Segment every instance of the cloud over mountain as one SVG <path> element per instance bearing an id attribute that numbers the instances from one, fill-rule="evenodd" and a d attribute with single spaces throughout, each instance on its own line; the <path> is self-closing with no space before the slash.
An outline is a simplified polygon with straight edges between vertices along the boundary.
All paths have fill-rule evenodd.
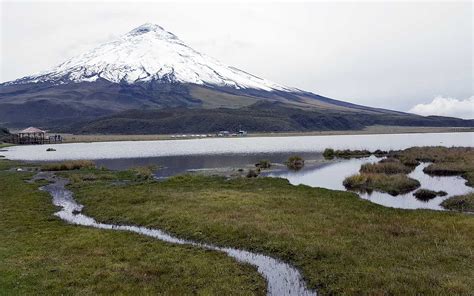
<path id="1" fill-rule="evenodd" d="M 440 96 L 438 96 L 433 99 L 433 101 L 427 104 L 418 104 L 411 108 L 408 112 L 417 114 L 425 116 L 431 115 L 435 115 L 455 117 L 467 119 L 474 119 L 474 95 L 464 100 L 458 100 L 458 99 Z"/>

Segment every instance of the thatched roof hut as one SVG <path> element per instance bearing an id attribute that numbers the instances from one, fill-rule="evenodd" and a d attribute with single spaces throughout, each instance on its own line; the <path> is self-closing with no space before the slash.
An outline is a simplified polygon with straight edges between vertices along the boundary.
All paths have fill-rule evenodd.
<path id="1" fill-rule="evenodd" d="M 35 127 L 29 127 L 17 133 L 20 134 L 43 134 L 47 133 L 45 131 Z"/>
<path id="2" fill-rule="evenodd" d="M 15 136 L 13 142 L 16 144 L 44 144 L 45 142 L 45 136 L 46 132 L 45 131 L 35 127 L 29 127 L 25 129 L 18 132 Z"/>

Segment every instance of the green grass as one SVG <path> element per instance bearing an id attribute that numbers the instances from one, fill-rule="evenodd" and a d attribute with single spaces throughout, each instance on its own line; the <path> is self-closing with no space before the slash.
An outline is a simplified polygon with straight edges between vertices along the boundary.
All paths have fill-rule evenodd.
<path id="1" fill-rule="evenodd" d="M 413 171 L 413 167 L 409 167 L 399 162 L 385 161 L 380 161 L 382 162 L 375 163 L 371 163 L 363 164 L 360 169 L 360 173 L 375 174 L 407 174 Z"/>
<path id="2" fill-rule="evenodd" d="M 331 159 L 335 157 L 348 159 L 349 158 L 358 158 L 367 157 L 375 153 L 373 153 L 367 150 L 347 150 L 349 149 L 343 150 L 335 150 L 331 148 L 326 148 L 323 153 L 323 156 L 327 159 Z"/>
<path id="3" fill-rule="evenodd" d="M 474 260 L 474 217 L 450 212 L 410 211 L 387 208 L 359 199 L 354 193 L 291 185 L 284 179 L 262 178 L 225 180 L 224 178 L 196 176 L 178 176 L 163 182 L 132 183 L 121 186 L 116 186 L 107 181 L 87 181 L 70 186 L 85 206 L 85 212 L 103 222 L 134 224 L 161 228 L 186 238 L 265 253 L 286 261 L 298 267 L 311 287 L 316 287 L 321 294 L 408 295 L 422 294 L 429 295 L 466 295 L 474 292 L 474 270 L 471 265 Z"/>
<path id="4" fill-rule="evenodd" d="M 51 163 L 45 164 L 41 166 L 41 170 L 46 171 L 64 171 L 73 170 L 86 169 L 90 169 L 95 167 L 95 163 L 93 161 L 87 160 L 74 160 L 70 161 L 66 161 L 58 163 Z"/>
<path id="5" fill-rule="evenodd" d="M 240 264 L 223 254 L 190 247 L 173 245 L 132 233 L 100 230 L 67 224 L 52 215 L 56 210 L 49 195 L 38 190 L 38 184 L 28 184 L 23 180 L 29 178 L 32 174 L 1 171 L 0 176 L 0 295 L 140 295 L 164 295 L 246 295 L 265 294 L 265 282 L 253 267 Z M 77 171 L 77 174 L 86 175 L 92 173 Z M 11 164 L 3 161 L 4 168 Z"/>
<path id="6" fill-rule="evenodd" d="M 403 174 L 382 174 L 362 173 L 347 177 L 343 182 L 343 184 L 347 189 L 354 190 L 358 190 L 364 192 L 370 192 L 375 190 L 388 193 L 395 196 L 401 194 L 407 193 L 414 190 L 420 186 L 420 184 L 417 180 L 410 178 Z"/>
<path id="7" fill-rule="evenodd" d="M 452 210 L 464 212 L 474 212 L 474 193 L 464 195 L 451 197 L 441 203 L 442 206 L 447 209 Z"/>
<path id="8" fill-rule="evenodd" d="M 395 157 L 399 158 L 403 162 L 409 161 L 416 162 L 420 161 L 427 162 L 434 162 L 423 170 L 424 172 L 431 175 L 443 176 L 452 175 L 460 175 L 468 181 L 467 184 L 471 186 L 474 185 L 474 148 L 466 147 L 453 147 L 449 148 L 443 147 L 415 147 L 393 153 Z"/>

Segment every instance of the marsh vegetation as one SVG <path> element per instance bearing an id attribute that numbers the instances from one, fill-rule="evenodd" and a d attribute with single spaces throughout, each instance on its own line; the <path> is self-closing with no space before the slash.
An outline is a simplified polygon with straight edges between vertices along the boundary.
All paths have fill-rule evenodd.
<path id="1" fill-rule="evenodd" d="M 295 170 L 299 170 L 304 167 L 305 162 L 303 158 L 302 157 L 297 155 L 294 155 L 289 157 L 285 164 L 290 169 Z"/>
<path id="2" fill-rule="evenodd" d="M 425 201 L 432 199 L 438 196 L 445 196 L 448 194 L 444 191 L 435 191 L 427 189 L 420 189 L 413 193 L 413 194 L 417 199 Z"/>
<path id="3" fill-rule="evenodd" d="M 293 186 L 286 180 L 275 178 L 244 178 L 229 178 L 210 176 L 179 175 L 159 182 L 150 177 L 150 167 L 119 171 L 99 169 L 92 165 L 53 164 L 58 174 L 71 180 L 70 188 L 85 207 L 83 212 L 103 223 L 137 225 L 162 229 L 183 238 L 262 253 L 292 264 L 300 270 L 309 286 L 322 294 L 469 295 L 474 289 L 474 271 L 471 266 L 474 259 L 474 220 L 472 216 L 448 211 L 410 211 L 383 207 L 361 199 L 355 193 L 304 186 Z M 31 294 L 42 292 L 57 294 L 89 293 L 94 294 L 128 294 L 140 292 L 154 294 L 193 294 L 264 295 L 266 283 L 252 267 L 240 264 L 221 254 L 188 247 L 170 245 L 132 234 L 90 229 L 65 224 L 52 215 L 55 210 L 46 194 L 37 190 L 39 184 L 25 184 L 31 173 L 11 171 L 0 171 L 0 225 L 0 250 L 0 263 L 0 289 L 6 293 Z M 472 150 L 458 148 L 442 149 L 434 148 L 391 152 L 387 158 L 361 170 L 357 176 L 349 177 L 351 186 L 394 193 L 417 189 L 419 184 L 405 174 L 414 168 L 408 164 L 428 161 L 439 166 L 453 166 L 470 162 Z M 443 204 L 445 208 L 461 211 L 474 211 L 473 193 L 447 199 Z M 470 165 L 457 172 L 472 184 L 474 171 Z M 5 170 L 20 164 L 0 159 L 0 169 Z"/>
<path id="4" fill-rule="evenodd" d="M 44 164 L 41 166 L 41 170 L 46 171 L 61 171 L 76 170 L 86 168 L 90 169 L 95 167 L 95 163 L 93 161 L 87 160 L 76 160 L 72 161 L 67 161 L 56 163 L 50 163 Z"/>
<path id="5" fill-rule="evenodd" d="M 369 192 L 376 190 L 387 193 L 394 196 L 412 191 L 420 186 L 420 182 L 414 179 L 410 178 L 403 174 L 395 174 L 373 173 L 362 173 L 354 175 L 348 177 L 344 180 L 343 185 L 348 189 L 353 190 L 357 190 L 363 192 Z"/>
<path id="6" fill-rule="evenodd" d="M 424 173 L 433 176 L 460 176 L 466 179 L 466 185 L 472 186 L 474 181 L 474 149 L 466 147 L 415 147 L 404 150 L 388 152 L 387 158 L 382 159 L 376 163 L 371 163 L 363 164 L 360 169 L 360 173 L 346 178 L 343 183 L 346 188 L 352 190 L 358 190 L 362 192 L 369 192 L 375 190 L 395 195 L 406 193 L 414 190 L 420 186 L 419 182 L 406 176 L 417 166 L 421 163 L 429 163 L 423 170 Z M 452 197 L 441 204 L 448 209 L 467 211 L 469 208 L 470 194 Z M 445 196 L 447 192 L 441 191 L 434 191 L 426 189 L 420 189 L 413 194 L 419 200 L 427 201 L 438 196 Z"/>
<path id="7" fill-rule="evenodd" d="M 464 195 L 452 197 L 442 202 L 442 207 L 443 205 L 446 209 L 459 211 L 464 212 L 474 212 L 474 193 Z"/>

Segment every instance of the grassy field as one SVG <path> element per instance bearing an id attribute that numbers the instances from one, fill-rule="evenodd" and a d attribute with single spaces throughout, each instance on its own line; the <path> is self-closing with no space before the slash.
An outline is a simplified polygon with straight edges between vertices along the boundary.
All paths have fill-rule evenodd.
<path id="1" fill-rule="evenodd" d="M 27 184 L 24 180 L 32 177 L 30 173 L 0 171 L 0 295 L 95 295 L 99 294 L 130 295 L 142 294 L 189 295 L 193 294 L 204 295 L 265 295 L 265 281 L 253 267 L 239 264 L 223 254 L 189 247 L 172 245 L 131 233 L 100 230 L 78 226 L 68 225 L 54 216 L 55 209 L 48 194 L 38 191 L 38 184 Z M 0 160 L 0 167 L 3 171 L 13 163 Z"/>
<path id="2" fill-rule="evenodd" d="M 420 294 L 435 295 L 472 294 L 474 290 L 474 267 L 474 217 L 451 212 L 410 211 L 387 208 L 360 199 L 353 193 L 290 185 L 286 180 L 269 178 L 238 179 L 228 180 L 216 177 L 190 176 L 178 176 L 163 182 L 130 182 L 117 186 L 110 182 L 111 172 L 97 172 L 104 177 L 83 178 L 92 172 L 65 172 L 75 180 L 71 188 L 85 207 L 85 212 L 103 222 L 132 224 L 161 228 L 185 238 L 256 251 L 280 258 L 298 267 L 311 287 L 316 287 L 321 294 L 338 294 L 409 295 Z"/>

